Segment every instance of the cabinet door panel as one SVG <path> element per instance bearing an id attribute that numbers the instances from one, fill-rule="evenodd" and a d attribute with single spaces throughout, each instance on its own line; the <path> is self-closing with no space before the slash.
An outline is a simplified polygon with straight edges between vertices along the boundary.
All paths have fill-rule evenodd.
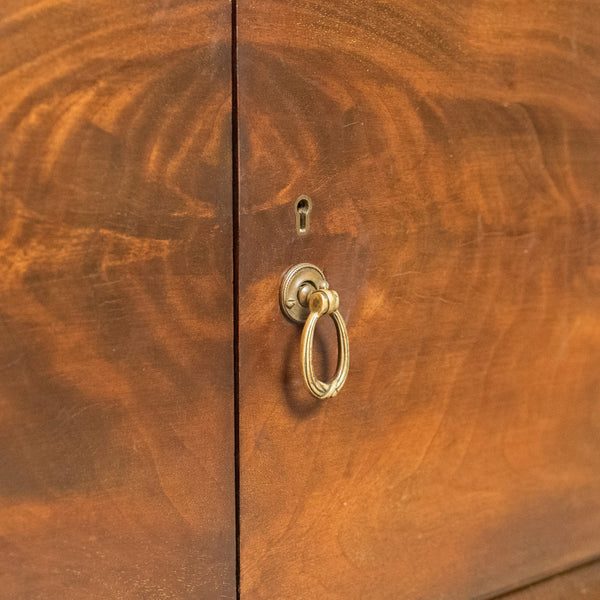
<path id="1" fill-rule="evenodd" d="M 10 0 L 0 7 L 0 583 L 1 596 L 12 599 L 117 598 L 233 598 L 235 594 L 235 519 L 234 484 L 231 215 L 230 3 L 225 0 L 176 1 L 140 0 L 70 2 Z"/>
<path id="2" fill-rule="evenodd" d="M 595 555 L 600 548 L 600 244 L 599 196 L 600 190 L 600 11 L 594 1 L 550 2 L 325 1 L 239 0 L 240 218 L 240 495 L 242 598 L 284 599 L 488 597 Z M 346 386 L 336 398 L 317 403 L 305 392 L 298 359 L 300 332 L 278 312 L 279 277 L 290 266 L 307 260 L 324 269 L 332 288 L 338 291 L 350 335 L 351 367 Z M 334 369 L 335 345 L 331 323 L 319 324 L 317 351 L 323 376 Z M 295 233 L 294 202 L 303 193 L 313 198 L 310 234 L 299 238 Z"/>

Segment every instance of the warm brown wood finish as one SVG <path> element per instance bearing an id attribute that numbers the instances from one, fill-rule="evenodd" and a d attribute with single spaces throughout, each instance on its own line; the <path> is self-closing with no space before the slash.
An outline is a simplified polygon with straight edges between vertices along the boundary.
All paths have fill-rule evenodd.
<path id="1" fill-rule="evenodd" d="M 513 593 L 496 597 L 494 600 L 595 600 L 600 598 L 600 563 L 594 563 L 558 574 L 540 582 L 533 584 Z"/>
<path id="2" fill-rule="evenodd" d="M 227 0 L 113 0 L 57 1 L 2 0 L 0 16 L 0 597 L 13 599 L 230 598 L 235 597 L 235 546 L 232 351 L 230 20 L 231 6 Z"/>
<path id="3" fill-rule="evenodd" d="M 583 0 L 487 1 L 482 2 L 318 0 L 239 0 L 240 212 L 240 354 L 241 586 L 242 600 L 485 598 L 600 552 L 600 122 L 600 4 Z M 337 398 L 315 404 L 304 390 L 298 362 L 299 330 L 280 315 L 277 302 L 279 280 L 286 267 L 306 260 L 323 267 L 333 288 L 338 290 L 351 341 L 351 371 L 345 388 Z M 312 230 L 304 239 L 295 236 L 293 203 L 302 192 L 313 198 Z M 332 373 L 333 328 L 319 325 Z"/>

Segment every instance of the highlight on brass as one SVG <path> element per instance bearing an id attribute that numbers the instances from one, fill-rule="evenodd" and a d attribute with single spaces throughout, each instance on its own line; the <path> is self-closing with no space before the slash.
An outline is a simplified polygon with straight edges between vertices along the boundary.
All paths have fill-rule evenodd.
<path id="1" fill-rule="evenodd" d="M 301 263 L 288 269 L 282 279 L 280 290 L 280 305 L 284 316 L 297 323 L 304 323 L 301 340 L 300 362 L 305 384 L 312 395 L 320 399 L 330 398 L 338 394 L 345 382 L 349 371 L 349 340 L 345 323 L 339 311 L 339 295 L 330 288 L 321 269 L 309 263 Z M 322 382 L 315 376 L 312 361 L 314 335 L 318 319 L 324 315 L 330 315 L 334 322 L 337 335 L 338 355 L 336 373 L 330 382 Z"/>
<path id="2" fill-rule="evenodd" d="M 312 209 L 312 201 L 307 195 L 302 195 L 297 198 L 295 205 L 296 223 L 296 230 L 298 235 L 305 235 L 309 232 L 310 226 L 310 213 Z"/>

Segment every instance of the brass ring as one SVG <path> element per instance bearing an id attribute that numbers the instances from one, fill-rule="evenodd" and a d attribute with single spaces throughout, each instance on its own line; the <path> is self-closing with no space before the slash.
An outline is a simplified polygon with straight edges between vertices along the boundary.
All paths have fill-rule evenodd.
<path id="1" fill-rule="evenodd" d="M 312 293 L 309 299 L 310 312 L 303 329 L 301 340 L 301 366 L 306 385 L 313 396 L 320 399 L 331 398 L 338 394 L 345 382 L 349 371 L 349 340 L 345 323 L 338 310 L 339 302 L 338 294 L 331 290 L 320 290 Z M 312 359 L 314 334 L 319 317 L 328 313 L 332 318 L 336 327 L 338 347 L 338 355 L 336 372 L 332 380 L 326 383 L 321 381 L 315 376 Z"/>

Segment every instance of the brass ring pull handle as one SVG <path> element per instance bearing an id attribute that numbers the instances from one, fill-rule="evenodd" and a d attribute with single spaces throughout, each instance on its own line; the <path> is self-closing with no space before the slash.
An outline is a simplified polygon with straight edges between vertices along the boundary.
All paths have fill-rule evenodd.
<path id="1" fill-rule="evenodd" d="M 301 362 L 303 375 L 309 391 L 316 397 L 321 399 L 330 398 L 336 395 L 344 384 L 348 374 L 349 366 L 349 341 L 345 323 L 338 310 L 339 302 L 339 297 L 336 292 L 328 290 L 320 290 L 311 294 L 309 298 L 310 313 L 303 329 L 301 341 Z M 334 321 L 337 333 L 338 349 L 338 358 L 335 376 L 330 382 L 324 383 L 315 377 L 312 361 L 313 340 L 317 322 L 319 317 L 326 314 L 330 315 Z"/>
<path id="2" fill-rule="evenodd" d="M 336 291 L 331 291 L 322 271 L 315 266 L 304 262 L 289 269 L 283 277 L 280 292 L 280 302 L 283 313 L 292 320 L 298 323 L 305 322 L 301 339 L 301 366 L 306 386 L 314 397 L 321 399 L 334 397 L 344 385 L 349 371 L 349 340 L 345 323 L 339 311 L 339 297 Z M 312 359 L 314 335 L 318 319 L 324 315 L 330 315 L 334 322 L 337 334 L 338 357 L 336 372 L 332 380 L 328 382 L 322 382 L 315 376 Z"/>

